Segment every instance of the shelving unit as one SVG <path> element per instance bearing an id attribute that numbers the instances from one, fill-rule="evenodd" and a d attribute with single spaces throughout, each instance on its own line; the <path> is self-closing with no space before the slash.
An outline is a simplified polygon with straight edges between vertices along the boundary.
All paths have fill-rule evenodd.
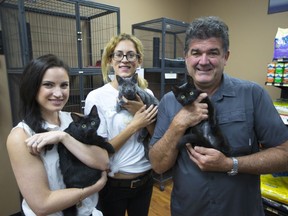
<path id="1" fill-rule="evenodd" d="M 155 95 L 159 100 L 166 92 L 171 91 L 171 85 L 179 85 L 185 82 L 186 78 L 186 73 L 185 62 L 183 57 L 186 30 L 189 24 L 184 22 L 165 18 L 161 18 L 135 24 L 132 25 L 132 34 L 139 38 L 142 42 L 144 46 L 144 59 L 143 66 L 145 70 L 144 77 L 149 82 L 149 87 Z M 155 182 L 159 183 L 159 187 L 162 192 L 165 188 L 165 182 L 172 178 L 172 169 L 160 175 L 154 173 L 153 176 Z"/>
<path id="2" fill-rule="evenodd" d="M 284 204 L 277 202 L 267 198 L 262 197 L 263 204 L 266 216 L 276 216 L 274 215 L 281 216 L 288 216 L 288 206 Z"/>
<path id="3" fill-rule="evenodd" d="M 184 47 L 186 30 L 189 24 L 184 22 L 170 19 L 162 17 L 162 18 L 147 21 L 135 24 L 132 25 L 132 34 L 139 38 L 142 42 L 144 46 L 144 58 L 143 67 L 145 70 L 145 79 L 149 82 L 149 87 L 153 92 L 156 97 L 160 100 L 165 93 L 171 90 L 171 85 L 180 85 L 186 81 L 186 71 L 183 53 Z M 153 177 L 155 182 L 159 183 L 160 190 L 163 191 L 165 187 L 165 182 L 172 178 L 172 172 L 171 170 L 159 175 L 154 172 Z"/>
<path id="4" fill-rule="evenodd" d="M 265 85 L 270 86 L 274 86 L 280 88 L 281 90 L 280 98 L 287 99 L 288 99 L 288 83 L 278 82 L 265 82 Z M 280 59 L 273 59 L 273 62 L 278 63 L 288 63 L 288 59 L 286 58 L 282 58 Z"/>
<path id="5" fill-rule="evenodd" d="M 270 86 L 274 86 L 282 89 L 281 90 L 280 98 L 288 99 L 288 84 L 284 83 L 271 83 L 265 82 L 265 85 Z"/>
<path id="6" fill-rule="evenodd" d="M 272 66 L 273 64 L 272 63 L 268 65 L 267 75 L 267 79 L 265 83 L 265 85 L 269 86 L 273 86 L 281 89 L 280 98 L 275 101 L 274 104 L 279 113 L 280 116 L 284 123 L 285 124 L 288 126 L 288 117 L 286 114 L 285 108 L 286 104 L 286 99 L 288 102 L 288 86 L 287 79 L 287 75 L 286 71 L 284 76 L 284 71 L 281 75 L 274 67 L 274 75 L 272 75 L 273 73 Z M 276 66 L 277 69 L 277 63 L 283 63 L 285 67 L 286 62 L 287 63 L 288 63 L 288 59 L 273 59 L 273 62 Z M 274 77 L 274 78 L 271 77 L 275 76 Z M 276 78 L 277 75 L 277 80 Z M 284 78 L 285 75 L 285 80 Z M 284 113 L 283 111 L 284 109 Z"/>
<path id="7" fill-rule="evenodd" d="M 68 111 L 82 112 L 83 102 L 88 92 L 93 89 L 102 85 L 102 77 L 99 63 L 105 44 L 109 41 L 111 37 L 120 33 L 120 8 L 85 0 L 6 0 L 0 4 L 0 19 L 2 30 L 0 33 L 3 39 L 3 51 L 6 58 L 6 62 L 8 73 L 13 119 L 14 124 L 19 121 L 16 116 L 19 98 L 18 91 L 19 79 L 24 67 L 32 58 L 36 58 L 44 54 L 51 53 L 55 54 L 67 63 L 71 69 L 70 73 L 71 77 L 71 96 L 67 104 L 64 109 Z"/>
<path id="8" fill-rule="evenodd" d="M 269 199 L 266 197 L 262 196 L 262 199 L 265 211 L 265 215 L 270 216 L 276 216 L 274 215 L 283 216 L 288 216 L 288 205 L 279 202 L 274 200 Z M 281 89 L 280 99 L 288 99 L 288 83 L 278 82 L 265 82 L 265 85 L 269 86 L 273 86 Z M 288 59 L 273 59 L 274 62 L 288 63 Z M 286 117 L 284 118 L 280 115 L 284 123 L 288 126 Z"/>
<path id="9" fill-rule="evenodd" d="M 142 42 L 144 46 L 144 59 L 143 66 L 145 69 L 145 78 L 149 83 L 149 87 L 154 93 L 159 100 L 167 92 L 171 90 L 171 85 L 183 83 L 186 79 L 186 72 L 184 58 L 183 54 L 186 30 L 189 24 L 181 21 L 174 20 L 167 18 L 161 18 L 135 24 L 132 25 L 132 34 L 138 37 Z"/>

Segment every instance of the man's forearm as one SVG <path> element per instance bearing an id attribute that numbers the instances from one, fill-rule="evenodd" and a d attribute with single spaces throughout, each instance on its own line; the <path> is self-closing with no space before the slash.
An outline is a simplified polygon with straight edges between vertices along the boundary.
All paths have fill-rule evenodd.
<path id="1" fill-rule="evenodd" d="M 255 174 L 264 174 L 271 173 L 288 171 L 288 141 L 277 147 L 269 148 L 254 154 L 241 157 L 238 158 L 239 164 L 239 172 Z"/>
<path id="2" fill-rule="evenodd" d="M 186 130 L 181 130 L 181 127 L 179 127 L 173 122 L 172 122 L 169 127 L 168 129 L 160 140 L 153 145 L 149 152 L 149 157 L 153 168 L 155 172 L 160 174 L 170 169 L 174 164 L 176 160 L 178 153 L 177 144 L 179 140 L 183 135 L 185 131 Z"/>

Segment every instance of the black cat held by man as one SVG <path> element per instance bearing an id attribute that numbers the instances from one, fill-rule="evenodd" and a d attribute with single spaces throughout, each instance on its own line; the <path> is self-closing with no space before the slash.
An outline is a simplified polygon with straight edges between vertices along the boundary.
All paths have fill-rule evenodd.
<path id="1" fill-rule="evenodd" d="M 59 144 L 58 147 L 59 159 L 60 167 L 63 177 L 64 182 L 67 188 L 83 188 L 91 185 L 95 183 L 100 179 L 102 171 L 97 169 L 90 168 L 73 155 L 63 144 Z M 88 116 L 81 116 L 71 112 L 71 116 L 73 120 L 65 131 L 79 141 L 85 144 L 90 145 L 95 145 L 105 149 L 110 153 L 115 153 L 113 146 L 109 143 L 105 141 L 105 139 L 97 134 L 97 130 L 100 124 L 100 119 L 97 112 L 97 108 L 94 104 Z M 72 216 L 77 215 L 77 209 L 75 205 L 71 207 L 66 209 L 62 212 L 66 216 Z M 97 157 L 97 155 L 94 156 Z"/>
<path id="2" fill-rule="evenodd" d="M 212 103 L 208 97 L 207 97 L 200 102 L 202 103 L 207 103 L 208 107 L 208 119 L 203 121 L 196 125 L 192 127 L 187 129 L 184 135 L 180 140 L 177 146 L 179 149 L 185 147 L 186 143 L 190 143 L 193 147 L 196 146 L 201 146 L 209 148 L 214 148 L 220 151 L 226 155 L 229 156 L 230 149 L 226 139 L 222 133 L 220 128 L 217 123 L 216 114 Z M 193 80 L 190 76 L 187 76 L 187 82 L 180 86 L 173 86 L 172 89 L 177 101 L 183 106 L 190 104 L 195 101 L 202 92 L 195 87 Z"/>

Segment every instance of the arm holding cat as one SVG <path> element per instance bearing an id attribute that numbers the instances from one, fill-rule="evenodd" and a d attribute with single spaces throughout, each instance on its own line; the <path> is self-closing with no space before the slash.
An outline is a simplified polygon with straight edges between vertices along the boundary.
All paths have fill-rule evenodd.
<path id="1" fill-rule="evenodd" d="M 28 146 L 28 149 L 25 141 L 28 137 L 22 128 L 15 128 L 9 135 L 7 141 L 7 148 L 14 173 L 21 193 L 33 211 L 39 216 L 51 214 L 62 210 L 77 203 L 90 195 L 99 191 L 103 188 L 107 180 L 107 173 L 104 171 L 100 180 L 92 186 L 81 189 L 77 188 L 61 189 L 51 191 L 48 183 L 48 179 L 45 168 L 39 154 L 31 154 Z M 55 141 L 60 138 L 52 137 L 57 134 L 51 132 L 48 136 L 38 136 L 44 139 L 43 143 Z M 62 137 L 64 142 L 70 141 Z"/>
<path id="2" fill-rule="evenodd" d="M 197 124 L 203 120 L 208 118 L 208 106 L 204 103 L 200 103 L 207 95 L 206 93 L 202 93 L 191 105 L 184 106 L 175 116 L 166 132 L 164 134 L 161 139 L 156 142 L 149 151 L 149 156 L 152 167 L 157 173 L 162 173 L 170 169 L 174 164 L 176 160 L 178 153 L 177 144 L 180 139 L 184 134 L 187 128 L 193 126 Z"/>
<path id="3" fill-rule="evenodd" d="M 278 146 L 266 149 L 256 153 L 249 155 L 237 157 L 238 161 L 238 172 L 253 174 L 263 174 L 279 172 L 288 171 L 288 140 L 282 144 Z M 191 146 L 187 145 L 190 158 L 192 160 L 198 165 L 201 170 L 206 171 L 215 171 L 226 172 L 231 170 L 233 165 L 232 159 L 227 157 L 220 152 L 214 149 L 210 149 L 196 146 L 194 149 Z"/>
<path id="4" fill-rule="evenodd" d="M 126 109 L 133 115 L 142 107 L 143 107 L 144 104 L 139 95 L 137 93 L 136 98 L 136 100 L 127 100 L 124 96 L 123 99 L 125 103 L 123 106 Z M 146 126 L 146 128 L 151 136 L 152 136 L 154 131 L 155 125 L 155 120 L 154 122 Z M 159 110 L 157 110 L 156 115 L 158 111 Z"/>
<path id="5" fill-rule="evenodd" d="M 106 150 L 94 145 L 87 145 L 82 143 L 78 141 L 67 133 L 63 131 L 51 131 L 49 132 L 39 133 L 32 136 L 26 139 L 25 142 L 30 152 L 34 154 L 39 154 L 41 150 L 42 150 L 44 146 L 54 144 L 61 143 L 74 155 L 81 161 L 90 167 L 102 170 L 109 170 L 109 161 L 108 154 Z M 94 156 L 97 155 L 97 157 Z"/>
<path id="6" fill-rule="evenodd" d="M 156 119 L 157 112 L 157 108 L 152 105 L 146 109 L 146 105 L 143 105 L 135 114 L 132 120 L 127 126 L 124 130 L 115 137 L 113 139 L 109 140 L 109 143 L 113 145 L 115 151 L 118 151 L 127 141 L 133 134 L 142 128 L 154 123 Z"/>

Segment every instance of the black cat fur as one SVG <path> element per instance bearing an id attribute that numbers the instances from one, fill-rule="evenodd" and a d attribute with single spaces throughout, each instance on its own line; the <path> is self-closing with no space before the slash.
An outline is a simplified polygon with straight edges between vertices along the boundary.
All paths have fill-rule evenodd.
<path id="1" fill-rule="evenodd" d="M 201 146 L 209 148 L 214 148 L 220 151 L 226 155 L 229 156 L 230 149 L 227 141 L 222 133 L 220 128 L 217 123 L 216 114 L 212 103 L 208 97 L 207 97 L 200 102 L 202 103 L 207 103 L 208 107 L 208 119 L 201 122 L 195 126 L 188 128 L 185 133 L 183 137 L 182 137 L 177 145 L 178 150 L 185 147 L 186 143 L 190 143 L 193 147 L 197 145 L 197 146 Z M 172 90 L 174 94 L 177 101 L 183 106 L 193 103 L 198 97 L 202 92 L 195 87 L 193 80 L 190 76 L 187 76 L 187 82 L 180 86 L 172 86 Z"/>
<path id="2" fill-rule="evenodd" d="M 62 173 L 64 182 L 67 188 L 83 188 L 91 185 L 97 182 L 101 176 L 102 171 L 97 169 L 90 168 L 73 155 L 63 144 L 58 144 L 58 148 L 60 168 Z M 90 145 L 95 145 L 105 149 L 110 153 L 115 153 L 113 146 L 109 143 L 105 141 L 105 139 L 97 134 L 97 130 L 100 124 L 100 119 L 98 115 L 97 107 L 94 105 L 90 111 L 89 115 L 84 116 L 80 116 L 74 113 L 70 113 L 73 120 L 65 131 L 66 132 L 79 141 L 85 144 Z M 77 209 L 75 205 L 62 211 L 65 216 L 72 216 L 77 215 Z"/>

